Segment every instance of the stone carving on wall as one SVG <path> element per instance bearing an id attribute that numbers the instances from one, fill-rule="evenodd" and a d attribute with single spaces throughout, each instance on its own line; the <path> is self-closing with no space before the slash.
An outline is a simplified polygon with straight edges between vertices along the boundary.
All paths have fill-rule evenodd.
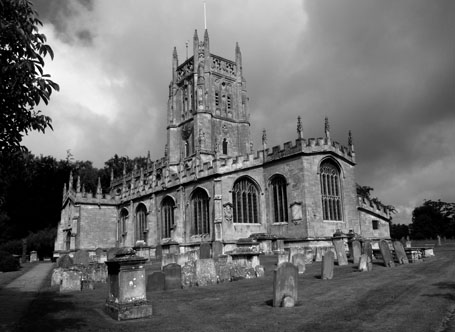
<path id="1" fill-rule="evenodd" d="M 295 202 L 291 204 L 291 219 L 293 223 L 297 225 L 301 223 L 303 220 L 302 202 Z"/>
<path id="2" fill-rule="evenodd" d="M 232 209 L 232 205 L 231 203 L 227 203 L 223 205 L 223 209 L 224 219 L 226 222 L 232 222 L 232 218 L 233 214 Z"/>
<path id="3" fill-rule="evenodd" d="M 186 123 L 182 128 L 181 132 L 182 138 L 184 141 L 188 140 L 188 139 L 191 135 L 193 131 L 193 125 L 189 123 Z"/>

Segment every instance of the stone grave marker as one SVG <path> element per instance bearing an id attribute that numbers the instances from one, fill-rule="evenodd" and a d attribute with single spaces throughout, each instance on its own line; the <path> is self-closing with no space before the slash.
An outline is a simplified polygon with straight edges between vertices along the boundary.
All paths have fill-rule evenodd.
<path id="1" fill-rule="evenodd" d="M 277 254 L 278 258 L 277 265 L 278 266 L 283 263 L 288 262 L 289 262 L 289 253 L 285 252 L 281 252 Z"/>
<path id="2" fill-rule="evenodd" d="M 373 257 L 373 249 L 370 241 L 368 240 L 367 240 L 363 242 L 362 251 L 362 253 L 366 254 L 372 261 Z"/>
<path id="3" fill-rule="evenodd" d="M 333 238 L 333 242 L 335 249 L 337 257 L 338 265 L 340 266 L 349 264 L 348 263 L 343 239 L 339 238 L 335 238 L 334 240 Z"/>
<path id="4" fill-rule="evenodd" d="M 331 251 L 327 251 L 324 255 L 322 259 L 321 274 L 321 279 L 325 280 L 329 280 L 333 278 L 334 266 L 334 253 Z"/>
<path id="5" fill-rule="evenodd" d="M 217 276 L 215 264 L 214 260 L 209 258 L 210 259 L 200 259 L 196 261 L 196 277 L 198 286 L 205 286 L 215 284 L 217 283 Z"/>
<path id="6" fill-rule="evenodd" d="M 75 265 L 82 265 L 87 266 L 90 262 L 89 252 L 86 250 L 79 250 L 74 254 L 73 261 Z"/>
<path id="7" fill-rule="evenodd" d="M 37 262 L 38 260 L 38 258 L 37 251 L 31 251 L 30 256 L 30 262 Z"/>
<path id="8" fill-rule="evenodd" d="M 310 247 L 305 247 L 304 249 L 305 261 L 305 265 L 312 264 L 312 263 L 314 259 L 314 250 Z"/>
<path id="9" fill-rule="evenodd" d="M 162 258 L 162 245 L 160 244 L 158 244 L 155 249 L 155 257 L 157 260 L 161 260 Z"/>
<path id="10" fill-rule="evenodd" d="M 115 258 L 117 253 L 118 252 L 120 248 L 113 247 L 113 248 L 108 249 L 107 252 L 107 260 L 110 260 Z"/>
<path id="11" fill-rule="evenodd" d="M 107 259 L 107 253 L 102 249 L 100 248 L 98 248 L 95 250 L 96 260 L 98 263 L 104 263 Z"/>
<path id="12" fill-rule="evenodd" d="M 213 257 L 215 259 L 219 259 L 217 258 L 221 255 L 223 255 L 223 243 L 220 241 L 215 241 L 212 243 L 212 247 Z"/>
<path id="13" fill-rule="evenodd" d="M 62 268 L 68 268 L 74 265 L 73 260 L 69 255 L 65 254 L 65 255 L 59 257 L 57 261 L 57 267 Z"/>
<path id="14" fill-rule="evenodd" d="M 51 280 L 51 287 L 56 286 L 60 286 L 60 285 L 62 282 L 62 278 L 64 269 L 62 268 L 55 268 L 52 273 Z"/>
<path id="15" fill-rule="evenodd" d="M 316 247 L 315 250 L 315 262 L 320 262 L 322 261 L 323 251 L 323 247 Z"/>
<path id="16" fill-rule="evenodd" d="M 62 292 L 81 291 L 82 287 L 82 273 L 79 271 L 68 270 L 64 270 L 62 274 L 62 279 L 60 285 L 60 292 Z"/>
<path id="17" fill-rule="evenodd" d="M 202 243 L 201 243 L 199 251 L 199 259 L 207 259 L 211 258 L 211 247 L 209 243 L 204 242 Z"/>
<path id="18" fill-rule="evenodd" d="M 367 254 L 363 254 L 360 256 L 358 270 L 362 272 L 366 272 L 371 271 L 373 267 L 371 259 Z"/>
<path id="19" fill-rule="evenodd" d="M 380 249 L 384 264 L 387 267 L 393 267 L 395 266 L 390 250 L 388 243 L 384 240 L 379 241 L 379 245 Z"/>
<path id="20" fill-rule="evenodd" d="M 301 253 L 297 253 L 292 256 L 292 263 L 298 268 L 298 272 L 299 274 L 303 274 L 305 271 L 305 255 Z"/>
<path id="21" fill-rule="evenodd" d="M 353 242 L 352 240 L 352 251 L 353 263 L 355 264 L 359 264 L 361 252 L 361 245 L 359 241 L 358 240 L 354 240 Z"/>
<path id="22" fill-rule="evenodd" d="M 147 276 L 147 283 L 146 290 L 149 291 L 160 291 L 165 289 L 165 274 L 160 271 L 156 271 Z"/>
<path id="23" fill-rule="evenodd" d="M 273 287 L 273 306 L 276 307 L 284 306 L 287 307 L 293 307 L 297 301 L 298 297 L 298 268 L 290 262 L 285 262 L 280 264 L 274 272 Z"/>
<path id="24" fill-rule="evenodd" d="M 265 275 L 265 270 L 264 266 L 260 265 L 258 265 L 255 267 L 256 277 L 260 278 L 258 277 L 264 277 Z"/>
<path id="25" fill-rule="evenodd" d="M 402 242 L 398 241 L 394 241 L 393 244 L 393 245 L 395 252 L 396 257 L 399 264 L 408 264 L 409 262 L 405 251 L 403 246 Z"/>
<path id="26" fill-rule="evenodd" d="M 165 276 L 165 290 L 175 289 L 179 289 L 182 288 L 181 266 L 175 263 L 171 263 L 163 267 L 163 272 Z"/>

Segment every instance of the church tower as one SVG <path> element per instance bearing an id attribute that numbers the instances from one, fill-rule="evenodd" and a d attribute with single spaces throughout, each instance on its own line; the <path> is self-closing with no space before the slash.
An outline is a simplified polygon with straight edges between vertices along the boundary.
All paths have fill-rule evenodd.
<path id="1" fill-rule="evenodd" d="M 199 41 L 197 29 L 193 38 L 193 55 L 180 65 L 175 47 L 172 56 L 172 78 L 169 89 L 167 132 L 167 157 L 170 165 L 175 165 L 188 158 L 199 156 L 203 162 L 210 160 L 214 157 L 232 156 L 245 154 L 250 152 L 250 130 L 248 100 L 245 81 L 242 74 L 242 59 L 240 49 L 237 43 L 235 50 L 235 62 L 210 53 L 209 36 L 206 29 L 203 41 Z"/>

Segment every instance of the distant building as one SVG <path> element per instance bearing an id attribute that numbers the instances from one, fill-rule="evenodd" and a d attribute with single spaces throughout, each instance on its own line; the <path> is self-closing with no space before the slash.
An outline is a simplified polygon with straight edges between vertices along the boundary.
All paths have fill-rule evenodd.
<path id="1" fill-rule="evenodd" d="M 175 47 L 172 56 L 172 77 L 169 87 L 169 98 L 167 110 L 167 141 L 164 157 L 130 173 L 121 175 L 112 181 L 109 195 L 102 194 L 100 184 L 95 195 L 82 192 L 79 178 L 75 187 L 72 176 L 64 194 L 62 215 L 55 244 L 56 253 L 75 250 L 129 246 L 156 247 L 159 243 L 164 247 L 173 243 L 182 252 L 196 248 L 203 242 L 221 241 L 225 248 L 235 248 L 238 240 L 251 237 L 261 240 L 283 239 L 285 246 L 318 246 L 330 241 L 334 234 L 356 234 L 369 239 L 389 238 L 390 215 L 387 208 L 359 197 L 356 192 L 354 148 L 350 132 L 347 147 L 343 146 L 331 138 L 329 124 L 326 118 L 324 137 L 304 139 L 300 117 L 297 122 L 297 138 L 295 142 L 287 142 L 281 147 L 267 148 L 267 132 L 263 132 L 262 146 L 254 152 L 250 136 L 250 118 L 246 85 L 242 70 L 242 57 L 240 49 L 236 44 L 234 62 L 210 53 L 209 37 L 206 29 L 202 42 L 194 33 L 192 56 L 180 64 Z"/>

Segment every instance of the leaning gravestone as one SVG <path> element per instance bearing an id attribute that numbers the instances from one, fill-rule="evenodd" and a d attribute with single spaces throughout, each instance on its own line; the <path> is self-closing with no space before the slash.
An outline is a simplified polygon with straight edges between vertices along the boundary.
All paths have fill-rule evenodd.
<path id="1" fill-rule="evenodd" d="M 349 264 L 348 263 L 343 239 L 339 238 L 335 238 L 337 239 L 333 239 L 333 242 L 335 249 L 337 257 L 338 265 L 340 266 Z"/>
<path id="2" fill-rule="evenodd" d="M 198 286 L 203 286 L 212 285 L 217 283 L 217 276 L 215 264 L 214 260 L 209 258 L 210 259 L 200 259 L 196 261 L 196 278 Z"/>
<path id="3" fill-rule="evenodd" d="M 75 265 L 82 265 L 87 266 L 90 262 L 89 252 L 86 250 L 78 250 L 74 255 L 73 260 Z"/>
<path id="4" fill-rule="evenodd" d="M 146 291 L 160 291 L 165 289 L 165 274 L 160 271 L 156 271 L 147 276 L 147 280 Z"/>
<path id="5" fill-rule="evenodd" d="M 373 250 L 371 242 L 368 240 L 364 242 L 363 241 L 362 252 L 362 253 L 366 254 L 372 261 L 373 259 Z"/>
<path id="6" fill-rule="evenodd" d="M 373 267 L 371 259 L 367 254 L 362 254 L 360 257 L 358 270 L 362 272 L 366 272 L 371 271 Z"/>
<path id="7" fill-rule="evenodd" d="M 273 294 L 273 306 L 275 307 L 284 306 L 289 307 L 293 307 L 297 301 L 298 295 L 298 268 L 291 263 L 285 262 L 278 266 L 278 268 L 274 271 Z"/>
<path id="8" fill-rule="evenodd" d="M 60 286 L 60 292 L 81 291 L 82 287 L 82 274 L 80 271 L 66 270 L 62 272 L 62 278 Z"/>
<path id="9" fill-rule="evenodd" d="M 199 258 L 202 259 L 207 259 L 211 258 L 211 247 L 209 243 L 203 242 L 205 243 L 201 243 L 199 251 Z"/>
<path id="10" fill-rule="evenodd" d="M 393 244 L 396 256 L 399 264 L 408 264 L 409 262 L 405 251 L 403 246 L 402 242 L 398 241 L 394 241 Z"/>
<path id="11" fill-rule="evenodd" d="M 331 251 L 327 251 L 324 255 L 322 259 L 322 264 L 321 279 L 325 280 L 329 280 L 333 278 L 334 266 L 334 253 Z"/>
<path id="12" fill-rule="evenodd" d="M 303 274 L 305 271 L 305 255 L 301 253 L 297 253 L 292 256 L 292 263 L 298 268 L 298 272 L 299 274 Z"/>
<path id="13" fill-rule="evenodd" d="M 359 241 L 358 240 L 354 240 L 353 242 L 352 240 L 352 248 L 353 262 L 354 264 L 358 264 L 360 260 L 361 250 L 361 245 Z"/>
<path id="14" fill-rule="evenodd" d="M 379 241 L 379 245 L 380 249 L 384 264 L 387 267 L 393 267 L 395 266 L 390 250 L 388 243 L 384 240 Z"/>
<path id="15" fill-rule="evenodd" d="M 179 289 L 182 287 L 181 266 L 175 263 L 171 263 L 163 267 L 163 272 L 165 276 L 165 290 L 175 289 Z"/>
<path id="16" fill-rule="evenodd" d="M 57 261 L 57 267 L 62 268 L 68 268 L 74 265 L 73 260 L 69 255 L 65 254 L 65 255 L 59 257 Z"/>

